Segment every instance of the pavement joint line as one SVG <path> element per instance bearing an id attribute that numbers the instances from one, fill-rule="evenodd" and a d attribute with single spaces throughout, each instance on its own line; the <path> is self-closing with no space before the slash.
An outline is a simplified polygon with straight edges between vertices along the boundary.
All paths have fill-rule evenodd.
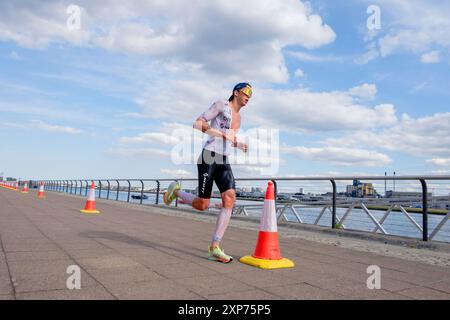
<path id="1" fill-rule="evenodd" d="M 253 285 L 247 285 L 254 289 L 262 291 L 268 294 L 269 294 L 273 295 L 282 299 L 284 299 L 282 296 L 275 294 L 264 289 Z M 187 262 L 192 262 L 183 258 L 152 247 L 152 249 L 155 249 L 163 253 L 186 261 Z M 133 259 L 135 262 L 143 266 L 150 271 L 154 272 L 165 279 L 170 279 L 160 274 L 154 270 L 153 270 Z M 190 292 L 195 294 L 205 299 L 208 299 L 197 293 L 182 285 L 177 282 L 182 287 Z M 101 244 L 110 249 L 122 255 L 121 253 L 116 250 L 116 249 L 102 243 Z M 231 280 L 235 280 L 227 275 L 223 275 L 227 278 Z M 93 238 L 90 239 L 92 239 L 98 243 L 97 239 Z M 93 224 L 92 220 L 87 223 Z M 211 268 L 209 268 L 210 270 L 214 271 L 216 271 Z M 114 296 L 114 294 L 108 291 L 108 292 Z M 88 273 L 93 279 L 94 277 Z M 95 280 L 100 283 L 100 281 L 96 279 Z M 187 277 L 183 279 L 190 278 L 191 277 Z M 112 230 L 116 230 L 114 229 L 109 229 Z M 111 200 L 107 200 L 105 201 L 109 201 Z M 77 260 L 73 258 L 75 261 Z M 200 264 L 195 264 L 198 265 Z"/>
<path id="2" fill-rule="evenodd" d="M 100 242 L 97 239 L 93 238 L 89 238 L 97 243 L 109 249 L 114 251 L 117 254 L 126 258 L 130 258 L 131 259 L 138 264 L 142 266 L 146 269 L 155 273 L 165 279 L 169 279 L 168 278 L 157 272 L 140 263 L 140 262 L 133 259 L 129 257 L 125 256 L 114 248 L 111 247 L 105 244 Z M 105 286 L 101 282 L 90 274 L 85 270 L 86 273 L 93 278 L 99 283 L 103 286 Z M 88 221 L 88 223 L 93 225 L 96 226 L 92 221 Z M 79 264 L 75 258 L 73 260 Z M 108 292 L 114 296 L 114 294 L 113 294 L 107 290 Z M 80 218 L 79 218 L 80 220 L 82 219 Z M 82 268 L 83 270 L 85 269 L 83 268 Z M 111 229 L 114 230 L 116 229 Z"/>
<path id="3" fill-rule="evenodd" d="M 33 221 L 24 213 L 22 209 L 18 208 L 17 208 L 25 218 L 47 239 L 51 241 L 54 244 L 67 255 L 75 262 L 77 262 L 77 260 L 72 257 L 64 248 L 60 246 L 57 242 L 50 238 L 44 233 L 42 231 L 39 227 L 35 225 Z M 118 298 L 112 293 L 99 281 L 89 273 L 86 269 L 81 266 L 77 264 L 79 268 L 85 272 L 98 283 L 110 294 L 117 300 Z"/>
<path id="4" fill-rule="evenodd" d="M 301 282 L 303 283 L 317 289 L 323 290 L 329 293 L 335 294 L 343 298 L 344 300 L 346 297 L 346 296 L 342 294 L 331 290 L 327 288 L 323 288 L 313 284 L 306 281 Z"/>
<path id="5" fill-rule="evenodd" d="M 373 247 L 378 245 L 371 239 L 363 239 L 359 237 L 353 238 L 350 236 L 340 239 L 342 235 L 331 233 L 327 230 L 316 230 L 317 228 L 310 229 L 311 226 L 300 226 L 300 229 L 310 233 L 309 237 L 322 237 L 325 235 L 334 236 L 334 239 L 324 241 L 319 241 L 314 238 L 294 237 L 315 243 L 333 245 L 341 248 L 348 249 L 365 253 L 371 253 L 375 255 L 382 255 L 386 257 L 396 257 L 396 252 L 380 252 L 380 248 Z M 191 209 L 166 207 L 158 205 L 142 205 L 135 203 L 130 203 L 112 200 L 107 200 L 102 198 L 98 201 L 109 206 L 114 206 L 118 205 L 127 209 L 132 209 L 144 213 L 152 208 L 156 208 L 160 211 L 157 214 L 167 215 L 205 222 L 203 217 L 208 216 L 214 219 L 216 213 L 200 213 Z M 257 229 L 258 221 L 253 219 L 250 221 L 244 217 L 233 216 L 230 226 L 242 229 L 252 230 Z M 412 256 L 404 256 L 402 260 L 416 261 L 433 265 L 429 260 L 430 257 L 423 258 Z M 351 245 L 347 247 L 339 242 L 345 242 L 344 238 L 348 238 L 352 241 L 363 241 L 362 247 Z M 233 220 L 242 220 L 253 223 L 251 229 L 241 225 L 233 225 Z M 438 245 L 434 245 L 430 252 L 438 250 L 442 247 L 445 250 L 450 252 L 450 244 Z M 385 246 L 390 244 L 392 251 L 405 248 L 397 244 L 384 243 Z M 77 195 L 62 193 L 55 193 L 56 195 L 74 198 L 83 198 Z M 450 262 L 439 261 L 439 266 L 446 266 Z M 282 233 L 282 237 L 286 238 L 290 238 L 293 236 L 286 235 Z M 418 248 L 415 250 L 426 250 L 430 248 Z M 181 214 L 182 212 L 190 214 L 188 216 Z M 213 223 L 213 221 L 206 221 L 206 223 Z M 412 241 L 409 237 L 406 241 Z M 417 242 L 414 238 L 412 242 Z M 380 242 L 379 246 L 384 245 Z M 338 243 L 335 243 L 336 239 Z M 370 246 L 368 250 L 368 245 Z"/>
<path id="6" fill-rule="evenodd" d="M 11 272 L 7 256 L 6 257 L 6 252 L 5 252 L 2 239 L 0 233 L 0 243 L 2 251 L 5 257 L 5 262 L 7 267 L 9 280 L 10 280 L 10 284 L 13 292 L 14 299 L 16 300 L 16 292 L 14 283 L 16 283 L 12 280 L 14 280 L 11 275 Z"/>
<path id="7" fill-rule="evenodd" d="M 3 242 L 1 234 L 0 235 L 0 242 L 3 254 L 5 257 L 5 261 L 7 268 L 10 281 L 10 284 L 12 288 L 14 300 L 17 300 L 16 295 L 15 282 L 14 282 L 11 274 L 11 270 L 9 265 L 8 258 L 5 251 Z M 3 201 L 6 201 L 13 209 L 14 207 L 10 202 L 8 198 L 2 197 L 4 198 Z"/>
<path id="8" fill-rule="evenodd" d="M 131 258 L 133 261 L 142 266 L 148 270 L 155 273 L 159 276 L 160 276 L 164 279 L 170 280 L 170 279 L 156 271 L 157 270 L 153 270 L 147 266 Z M 168 253 L 167 252 L 155 247 L 150 247 L 164 254 L 172 256 L 176 258 L 181 259 L 187 262 L 192 262 L 176 255 Z M 114 248 L 107 245 L 108 244 L 100 243 L 97 239 L 93 238 L 89 238 L 100 244 L 112 250 L 118 254 L 122 256 L 127 257 L 122 254 Z M 88 223 L 95 225 L 92 221 L 88 221 Z M 107 228 L 110 229 L 108 230 L 115 231 L 116 229 Z M 100 281 L 96 279 L 99 283 Z M 203 297 L 201 297 L 205 299 L 207 298 Z M 189 288 L 184 288 L 188 289 L 189 292 Z M 120 223 L 115 223 L 118 224 Z M 194 293 L 196 292 L 191 292 Z"/>
<path id="9" fill-rule="evenodd" d="M 76 215 L 69 215 L 69 220 L 67 214 L 63 217 L 55 212 L 50 212 L 50 217 L 44 221 L 38 220 L 46 214 L 49 206 L 55 208 L 57 205 L 49 201 L 46 207 L 41 207 L 37 208 L 37 203 L 34 202 L 24 207 L 19 218 L 9 220 L 19 227 L 18 223 L 22 221 L 21 217 L 27 220 L 42 236 L 48 240 L 68 256 L 72 260 L 76 262 L 80 259 L 74 258 L 62 247 L 58 244 L 58 240 L 63 240 L 54 235 L 51 228 L 42 228 L 48 221 L 52 226 L 57 228 L 61 225 L 62 228 L 64 224 L 71 223 L 75 223 L 79 221 L 83 221 L 80 227 L 71 228 L 76 234 L 92 225 L 96 229 L 100 229 L 100 232 L 109 232 L 117 230 L 116 226 L 120 225 L 118 215 L 103 215 L 101 220 L 95 219 L 86 219 L 82 216 Z M 387 278 L 400 281 L 411 285 L 411 288 L 396 290 L 391 290 L 383 289 L 387 293 L 392 293 L 410 299 L 422 299 L 420 294 L 415 298 L 400 293 L 408 289 L 407 293 L 414 294 L 414 289 L 421 288 L 435 292 L 436 296 L 437 294 L 450 295 L 445 291 L 430 286 L 441 283 L 446 279 L 450 279 L 450 275 L 443 269 L 434 269 L 437 273 L 428 277 L 424 276 L 417 280 L 420 284 L 410 282 L 408 280 L 397 280 L 396 274 L 404 279 L 403 275 L 408 275 L 421 274 L 414 271 L 415 267 L 426 275 L 426 271 L 433 272 L 432 264 L 430 263 L 428 269 L 425 265 L 417 267 L 411 264 L 411 260 L 398 258 L 398 262 L 394 259 L 381 259 L 381 265 L 382 269 L 393 271 Z M 358 252 L 358 249 L 348 248 L 343 248 L 350 251 L 343 251 L 344 260 L 339 260 L 339 254 L 332 254 L 332 251 L 325 248 L 325 243 L 316 241 L 318 250 L 324 246 L 324 252 L 317 256 L 317 251 L 308 247 L 306 250 L 301 247 L 303 252 L 310 255 L 310 263 L 313 263 L 312 268 L 317 264 L 330 265 L 336 264 L 337 261 L 343 261 L 338 264 L 345 264 L 349 263 L 349 267 L 344 266 L 342 271 L 357 269 L 357 264 L 353 267 L 352 263 L 357 263 L 365 266 L 368 263 L 360 261 L 370 260 L 372 256 L 377 257 L 377 255 L 381 258 L 380 253 L 364 252 L 364 255 L 358 255 L 353 259 L 351 251 Z M 145 215 L 152 208 L 156 208 L 158 212 L 150 212 L 153 214 L 157 214 L 180 218 L 185 218 L 190 220 L 201 221 L 204 223 L 211 223 L 211 221 L 206 221 L 198 219 L 192 219 L 192 215 L 179 215 L 183 210 L 172 208 L 165 208 L 161 206 L 149 206 L 137 204 L 121 203 L 109 200 L 104 200 L 105 207 L 113 208 L 117 204 L 128 209 L 133 209 Z M 137 239 L 137 246 L 140 242 L 150 244 L 153 242 L 145 234 L 145 229 L 140 227 L 139 222 L 143 215 L 135 215 L 125 216 L 132 218 L 128 220 L 130 226 L 124 234 L 131 234 L 130 238 Z M 158 250 L 164 254 L 172 256 L 182 261 L 192 263 L 192 264 L 207 268 L 218 273 L 226 279 L 240 280 L 231 277 L 232 274 L 222 273 L 211 266 L 199 263 L 195 263 L 193 259 L 186 258 L 186 254 L 196 256 L 196 251 L 188 250 L 187 252 L 183 251 L 181 255 L 177 255 L 178 252 Z M 112 251 L 111 254 L 116 254 L 130 259 L 147 269 L 157 274 L 157 272 L 148 267 L 144 264 L 136 261 L 137 257 L 131 257 L 123 253 L 128 251 L 127 246 L 114 248 L 108 243 L 104 244 L 94 237 L 88 237 L 88 239 L 95 243 Z M 243 292 L 252 289 L 285 299 L 283 297 L 270 292 L 270 288 L 279 287 L 304 283 L 321 290 L 332 292 L 333 294 L 342 296 L 339 292 L 331 291 L 325 288 L 318 287 L 304 281 L 294 279 L 290 284 L 269 287 L 268 291 L 255 285 L 245 283 L 248 289 L 237 290 Z M 192 294 L 207 299 L 208 295 L 204 296 L 180 284 L 176 280 L 159 275 L 163 278 L 161 280 L 167 279 L 178 284 Z M 162 243 L 162 245 L 172 249 L 181 243 L 180 240 L 166 243 L 170 239 L 166 237 Z M 114 299 L 119 299 L 105 287 L 101 282 L 91 275 L 83 267 L 83 270 L 111 295 Z M 58 206 L 59 209 L 70 210 L 78 213 L 78 210 L 72 209 L 74 201 L 67 201 L 68 205 Z M 35 211 L 39 214 L 30 216 L 24 211 L 31 207 Z M 171 224 L 165 222 L 170 220 L 161 218 L 163 227 L 167 227 Z M 297 238 L 301 245 L 305 241 L 314 242 L 314 240 Z M 3 240 L 0 236 L 0 243 L 6 259 L 6 252 L 4 248 Z M 420 251 L 426 253 L 427 250 L 434 250 L 434 248 L 421 248 Z M 147 283 L 153 281 L 134 281 L 132 283 Z M 342 297 L 348 297 L 353 295 L 350 291 Z M 160 213 L 159 210 L 164 211 L 170 211 L 171 214 Z M 208 218 L 215 219 L 215 214 L 211 213 Z M 161 234 L 157 231 L 153 236 L 159 237 Z M 184 236 L 183 232 L 180 232 L 177 239 Z M 314 259 L 322 257 L 326 258 L 324 261 Z M 47 290 L 41 290 L 42 292 L 57 291 L 49 289 Z M 12 284 L 13 283 L 8 265 L 9 276 Z M 291 245 L 290 251 L 294 252 L 295 247 Z M 384 257 L 393 258 L 391 255 L 383 255 Z M 195 276 L 182 277 L 184 279 L 195 277 Z M 354 278 L 347 278 L 349 280 L 358 281 Z M 150 217 L 145 221 L 149 222 L 152 221 Z M 191 249 L 198 246 L 196 242 Z M 9 205 L 10 210 L 16 207 Z M 345 282 L 340 283 L 341 287 L 345 285 Z M 120 237 L 115 241 L 123 241 Z M 155 247 L 150 245 L 149 248 L 156 249 Z M 54 250 L 46 250 L 45 252 L 56 251 Z M 14 293 L 14 298 L 17 299 L 16 293 Z M 442 279 L 436 279 L 442 275 Z M 23 251 L 26 252 L 37 252 L 35 251 Z M 338 260 L 334 263 L 332 259 Z M 82 198 L 77 195 L 76 198 Z M 19 199 L 18 196 L 13 199 Z M 103 225 L 106 221 L 107 225 Z M 65 289 L 57 289 L 62 291 Z M 130 207 L 135 205 L 135 208 Z M 326 270 L 330 269 L 327 266 Z M 343 279 L 347 277 L 342 276 Z M 68 196 L 64 194 L 62 196 Z M 201 216 L 207 216 L 202 214 Z M 58 223 L 52 223 L 56 221 Z M 24 229 L 22 232 L 26 232 Z M 234 226 L 238 228 L 239 226 Z M 127 241 L 122 242 L 127 243 Z M 329 271 L 328 273 L 332 275 Z"/>

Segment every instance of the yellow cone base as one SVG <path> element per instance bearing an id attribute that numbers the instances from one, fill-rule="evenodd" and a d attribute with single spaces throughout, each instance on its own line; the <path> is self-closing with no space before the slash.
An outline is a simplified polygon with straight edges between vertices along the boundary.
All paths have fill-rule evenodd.
<path id="1" fill-rule="evenodd" d="M 80 210 L 81 213 L 90 214 L 99 214 L 100 212 L 96 210 Z"/>
<path id="2" fill-rule="evenodd" d="M 37 198 L 41 199 L 45 199 L 45 196 L 40 196 Z"/>
<path id="3" fill-rule="evenodd" d="M 252 256 L 245 256 L 239 259 L 240 262 L 246 264 L 263 269 L 275 269 L 288 268 L 292 268 L 295 266 L 294 262 L 288 259 L 284 258 L 283 258 L 279 260 L 273 260 L 259 259 Z"/>
<path id="4" fill-rule="evenodd" d="M 25 192 L 21 191 L 22 194 L 28 194 L 30 192 Z"/>

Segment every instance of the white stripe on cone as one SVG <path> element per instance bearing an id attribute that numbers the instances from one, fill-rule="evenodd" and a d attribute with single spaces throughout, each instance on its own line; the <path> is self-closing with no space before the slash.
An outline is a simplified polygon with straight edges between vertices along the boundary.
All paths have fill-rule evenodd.
<path id="1" fill-rule="evenodd" d="M 276 217 L 275 204 L 275 200 L 270 200 L 266 199 L 264 202 L 263 212 L 262 214 L 260 226 L 260 231 L 271 232 L 277 232 L 277 224 Z"/>
<path id="2" fill-rule="evenodd" d="M 90 188 L 88 196 L 88 201 L 95 201 L 95 190 L 94 188 Z"/>

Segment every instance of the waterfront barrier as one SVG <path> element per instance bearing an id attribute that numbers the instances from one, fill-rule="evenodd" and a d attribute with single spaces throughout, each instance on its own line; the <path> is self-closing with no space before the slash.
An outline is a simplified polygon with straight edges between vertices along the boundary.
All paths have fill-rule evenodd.
<path id="1" fill-rule="evenodd" d="M 279 177 L 237 178 L 235 183 L 257 183 L 270 181 L 274 182 L 277 221 L 294 222 L 327 226 L 333 229 L 342 229 L 364 231 L 371 233 L 380 233 L 386 235 L 397 235 L 418 238 L 424 241 L 434 240 L 450 242 L 450 230 L 448 221 L 450 217 L 448 209 L 440 211 L 444 215 L 434 215 L 429 207 L 433 200 L 429 191 L 435 189 L 439 181 L 447 191 L 450 176 L 348 176 L 344 177 Z M 160 205 L 160 200 L 166 184 L 175 179 L 93 179 L 97 182 L 96 193 L 99 199 L 104 199 L 137 203 Z M 354 181 L 352 180 L 371 181 L 392 181 L 398 185 L 403 181 L 416 182 L 419 189 L 419 199 L 420 208 L 413 208 L 408 205 L 408 201 L 393 202 L 396 198 L 348 198 L 341 201 L 338 191 L 338 184 Z M 324 184 L 328 182 L 330 187 L 329 198 L 325 201 L 284 201 L 279 198 L 278 184 L 289 183 L 301 184 L 308 182 L 320 183 L 320 188 L 329 188 Z M 46 190 L 87 196 L 90 179 L 72 179 L 70 180 L 44 180 Z M 262 202 L 244 201 L 238 198 L 232 214 L 248 216 L 258 215 L 263 205 Z M 185 185 L 197 186 L 197 178 L 181 178 L 176 180 Z M 132 192 L 136 197 L 131 197 Z M 149 195 L 148 200 L 144 196 Z M 179 203 L 175 202 L 176 208 Z"/>

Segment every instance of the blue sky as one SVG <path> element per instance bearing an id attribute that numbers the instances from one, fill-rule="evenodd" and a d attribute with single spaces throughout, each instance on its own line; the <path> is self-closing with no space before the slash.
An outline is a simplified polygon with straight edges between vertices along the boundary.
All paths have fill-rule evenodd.
<path id="1" fill-rule="evenodd" d="M 173 136 L 174 129 L 188 130 L 197 116 L 216 100 L 227 99 L 235 82 L 250 81 L 254 88 L 254 97 L 242 111 L 242 138 L 254 128 L 279 130 L 279 154 L 270 156 L 280 163 L 274 174 L 278 176 L 381 175 L 387 173 L 429 175 L 450 173 L 450 25 L 446 13 L 450 12 L 450 5 L 441 1 L 283 1 L 250 1 L 244 6 L 238 1 L 199 1 L 195 6 L 176 0 L 162 3 L 154 1 L 130 1 L 125 4 L 114 1 L 92 2 L 88 1 L 2 2 L 0 8 L 0 125 L 1 147 L 5 155 L 0 162 L 0 171 L 9 176 L 34 179 L 130 177 L 154 178 L 196 177 L 195 164 L 175 164 L 170 155 L 177 143 Z M 381 13 L 381 29 L 374 32 L 367 29 L 367 6 L 377 4 Z M 263 164 L 255 166 L 235 165 L 235 175 L 239 177 L 267 175 Z M 80 6 L 80 28 L 70 31 L 65 24 L 70 15 L 65 11 L 71 3 Z"/>

